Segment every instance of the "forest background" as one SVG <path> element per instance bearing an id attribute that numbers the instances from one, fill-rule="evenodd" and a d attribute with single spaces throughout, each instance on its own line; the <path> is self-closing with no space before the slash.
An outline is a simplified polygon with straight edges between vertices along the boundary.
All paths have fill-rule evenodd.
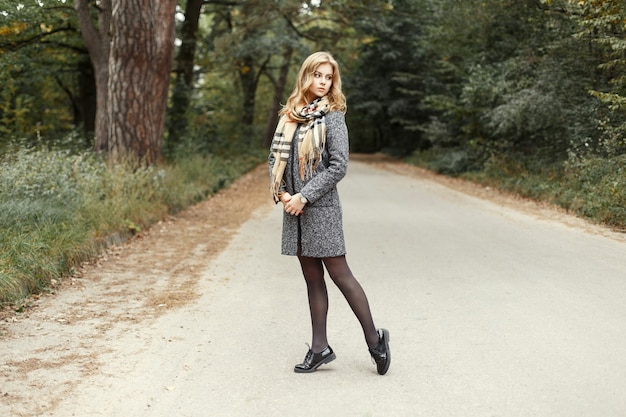
<path id="1" fill-rule="evenodd" d="M 352 152 L 382 152 L 446 175 L 459 176 L 520 195 L 557 204 L 583 217 L 624 230 L 626 223 L 626 3 L 620 0 L 158 0 L 0 0 L 0 301 L 21 308 L 25 295 L 49 289 L 84 261 L 155 222 L 209 196 L 266 158 L 278 111 L 288 95 L 301 60 L 316 50 L 329 50 L 341 64 Z"/>

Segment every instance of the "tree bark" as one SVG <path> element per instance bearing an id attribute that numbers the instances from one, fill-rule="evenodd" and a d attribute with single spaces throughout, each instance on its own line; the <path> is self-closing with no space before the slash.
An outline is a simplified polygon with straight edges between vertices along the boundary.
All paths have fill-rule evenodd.
<path id="1" fill-rule="evenodd" d="M 157 163 L 161 154 L 161 142 L 164 130 L 170 72 L 172 64 L 172 59 L 176 0 L 115 0 L 111 18 L 111 31 L 112 41 L 109 61 L 108 104 L 110 145 L 109 156 L 112 161 L 120 161 L 129 157 L 136 158 L 147 164 Z"/>
<path id="2" fill-rule="evenodd" d="M 254 120 L 255 99 L 257 83 L 257 74 L 254 68 L 255 60 L 250 56 L 246 56 L 241 60 L 239 67 L 239 75 L 243 97 L 243 102 L 241 120 L 242 126 L 247 127 L 252 127 Z"/>
<path id="3" fill-rule="evenodd" d="M 89 53 L 94 72 L 96 87 L 96 111 L 94 131 L 94 151 L 99 152 L 107 152 L 109 147 L 108 118 L 107 108 L 108 96 L 109 61 L 111 37 L 109 33 L 112 8 L 111 0 L 101 0 L 99 6 L 98 29 L 94 24 L 90 14 L 88 0 L 75 0 L 75 8 L 81 33 Z"/>
<path id="4" fill-rule="evenodd" d="M 97 88 L 92 63 L 86 59 L 80 61 L 78 65 L 79 71 L 79 78 L 78 82 L 79 88 L 79 112 L 80 118 L 78 122 L 83 124 L 83 131 L 85 135 L 92 135 L 95 131 L 95 124 L 97 113 Z"/>

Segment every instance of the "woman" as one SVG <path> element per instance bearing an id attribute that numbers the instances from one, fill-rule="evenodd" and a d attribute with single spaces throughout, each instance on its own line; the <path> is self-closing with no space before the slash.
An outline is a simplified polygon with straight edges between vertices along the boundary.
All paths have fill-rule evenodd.
<path id="1" fill-rule="evenodd" d="M 342 227 L 342 211 L 336 185 L 346 174 L 349 151 L 348 134 L 345 122 L 346 101 L 341 89 L 341 82 L 338 64 L 328 52 L 316 52 L 302 63 L 294 90 L 280 113 L 280 118 L 272 144 L 269 160 L 272 194 L 276 203 L 280 202 L 284 205 L 282 240 L 282 254 L 298 257 L 307 287 L 312 327 L 312 342 L 303 362 L 295 366 L 294 372 L 314 372 L 320 366 L 337 358 L 328 343 L 326 330 L 328 306 L 328 298 L 324 275 L 325 268 L 346 299 L 361 324 L 369 351 L 381 376 L 386 373 L 390 365 L 389 331 L 375 328 L 365 292 L 348 267 Z"/>

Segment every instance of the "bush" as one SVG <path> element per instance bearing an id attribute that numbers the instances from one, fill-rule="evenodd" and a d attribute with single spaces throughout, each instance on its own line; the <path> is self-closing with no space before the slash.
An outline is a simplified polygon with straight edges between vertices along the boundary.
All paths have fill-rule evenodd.
<path id="1" fill-rule="evenodd" d="M 571 163 L 566 166 L 564 180 L 568 191 L 565 195 L 570 197 L 560 196 L 560 204 L 574 212 L 602 223 L 626 230 L 626 155 L 612 158 L 589 158 L 577 163 Z"/>
<path id="2" fill-rule="evenodd" d="M 490 160 L 483 170 L 464 175 L 467 179 L 508 191 L 525 197 L 558 205 L 581 217 L 622 230 L 626 230 L 626 180 L 624 175 L 626 170 L 626 155 L 612 158 L 588 158 L 577 161 L 571 161 L 566 164 L 541 165 L 533 160 L 526 161 L 521 158 L 503 158 Z"/>
<path id="3" fill-rule="evenodd" d="M 424 151 L 416 151 L 409 157 L 404 159 L 406 162 L 414 165 L 420 166 L 444 175 L 457 176 L 465 172 L 469 169 L 469 152 L 459 147 L 453 148 L 446 148 L 434 147 Z"/>
<path id="4" fill-rule="evenodd" d="M 209 196 L 261 162 L 267 155 L 260 153 L 226 159 L 197 155 L 179 159 L 168 165 L 138 169 L 132 163 L 110 166 L 90 153 L 73 154 L 67 151 L 45 150 L 21 150 L 4 157 L 0 162 L 0 302 L 17 300 L 32 292 L 44 290 L 52 279 L 59 279 L 79 263 L 96 255 L 115 236 L 123 239 L 165 217 Z"/>

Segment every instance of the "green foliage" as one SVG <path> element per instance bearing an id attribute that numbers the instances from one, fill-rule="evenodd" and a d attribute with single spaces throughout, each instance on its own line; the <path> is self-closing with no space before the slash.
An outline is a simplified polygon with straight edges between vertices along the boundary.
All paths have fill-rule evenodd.
<path id="1" fill-rule="evenodd" d="M 281 99 L 282 103 L 289 94 L 299 65 L 306 56 L 316 50 L 330 50 L 343 64 L 350 61 L 349 54 L 354 49 L 350 35 L 355 34 L 350 21 L 364 14 L 373 14 L 386 2 L 378 1 L 357 2 L 349 1 L 317 2 L 313 1 L 282 0 L 270 2 L 255 1 L 226 4 L 208 2 L 203 9 L 199 36 L 203 41 L 198 44 L 196 63 L 199 69 L 197 87 L 192 97 L 188 119 L 191 130 L 196 122 L 203 123 L 205 116 L 194 109 L 200 109 L 210 115 L 212 147 L 216 146 L 222 149 L 230 145 L 258 146 L 264 136 L 269 113 L 272 109 L 275 91 L 280 87 L 281 80 L 279 74 L 284 61 L 290 62 L 292 69 Z M 238 143 L 226 143 L 233 140 Z"/>
<path id="2" fill-rule="evenodd" d="M 595 48 L 594 53 L 601 58 L 597 68 L 601 71 L 601 82 L 595 84 L 590 93 L 601 101 L 609 111 L 599 114 L 600 136 L 598 149 L 603 155 L 614 156 L 626 153 L 626 140 L 624 134 L 626 130 L 626 74 L 626 23 L 626 5 L 623 1 L 609 0 L 598 0 L 596 1 L 580 1 L 576 3 L 583 17 L 581 21 L 581 31 L 576 35 L 582 39 L 589 39 Z"/>
<path id="3" fill-rule="evenodd" d="M 0 144 L 5 141 L 17 138 L 34 141 L 61 138 L 76 125 L 81 122 L 80 107 L 79 69 L 88 59 L 80 37 L 76 29 L 75 15 L 70 1 L 56 0 L 24 0 L 19 2 L 0 0 L 0 9 L 4 14 L 0 29 L 0 83 L 3 87 L 0 91 Z"/>
<path id="4" fill-rule="evenodd" d="M 620 112 L 624 102 L 615 88 L 624 79 L 616 70 L 621 68 L 615 52 L 625 44 L 614 37 L 601 51 L 590 46 L 590 38 L 580 35 L 578 24 L 589 10 L 565 1 L 472 0 L 461 2 L 454 0 L 424 1 L 418 2 L 393 2 L 393 10 L 373 20 L 364 19 L 356 28 L 372 35 L 371 41 L 362 44 L 359 64 L 349 79 L 351 104 L 362 113 L 350 119 L 358 129 L 357 142 L 352 146 L 359 150 L 393 148 L 396 154 L 428 151 L 424 158 L 447 172 L 480 169 L 490 158 L 510 154 L 518 157 L 543 160 L 546 164 L 565 161 L 573 155 L 619 155 L 623 150 L 623 118 Z M 617 13 L 613 9 L 623 10 L 622 2 L 597 2 L 611 5 L 611 27 L 615 27 Z M 613 86 L 611 92 L 588 93 L 590 86 Z M 602 109 L 601 100 L 611 104 Z M 614 78 L 607 78 L 609 68 Z"/>
<path id="5" fill-rule="evenodd" d="M 560 206 L 575 214 L 598 223 L 609 225 L 621 230 L 626 230 L 626 157 L 620 156 L 611 158 L 587 158 L 562 165 L 529 164 L 527 160 L 510 158 L 491 159 L 485 166 L 484 171 L 465 174 L 465 178 L 514 193 L 521 196 L 537 200 L 546 201 Z"/>
<path id="6" fill-rule="evenodd" d="M 363 14 L 355 19 L 356 38 L 360 38 L 358 59 L 352 71 L 345 73 L 345 84 L 349 107 L 348 120 L 351 127 L 351 145 L 353 150 L 362 151 L 373 151 L 382 149 L 393 150 L 402 154 L 423 146 L 415 130 L 429 115 L 420 110 L 426 84 L 423 68 L 428 58 L 425 51 L 423 31 L 430 12 L 429 1 L 395 1 L 393 7 L 383 8 L 376 14 Z"/>
<path id="7" fill-rule="evenodd" d="M 563 187 L 563 192 L 559 197 L 557 202 L 572 211 L 599 222 L 626 230 L 626 157 L 622 156 L 607 158 L 587 158 L 577 163 L 571 163 L 566 166 Z"/>
<path id="8" fill-rule="evenodd" d="M 623 228 L 626 223 L 625 203 L 626 193 L 623 180 L 626 145 L 625 81 L 624 40 L 625 3 L 621 1 L 490 1 L 476 0 L 464 1 L 444 0 L 432 3 L 433 15 L 414 49 L 425 48 L 428 64 L 420 68 L 421 74 L 412 74 L 414 79 L 420 76 L 425 79 L 420 110 L 430 115 L 426 121 L 411 125 L 431 146 L 426 150 L 415 151 L 407 161 L 450 175 L 459 175 L 528 197 L 553 202 L 592 220 Z M 395 90 L 401 99 L 416 96 L 420 90 L 408 88 Z"/>
<path id="9" fill-rule="evenodd" d="M 72 154 L 65 151 L 43 149 L 39 150 L 21 150 L 7 156 L 2 160 L 0 174 L 0 301 L 14 300 L 30 292 L 44 290 L 52 279 L 59 279 L 79 263 L 93 256 L 115 236 L 124 237 L 136 232 L 165 217 L 207 197 L 228 184 L 234 179 L 260 162 L 262 156 L 252 154 L 242 157 L 226 159 L 198 155 L 180 159 L 171 165 L 138 169 L 131 163 L 111 166 L 88 153 Z"/>
<path id="10" fill-rule="evenodd" d="M 433 147 L 429 149 L 421 151 L 417 151 L 404 159 L 407 163 L 423 167 L 441 174 L 453 176 L 458 176 L 468 171 L 469 157 L 468 151 L 460 147 L 452 148 L 445 148 Z"/>

